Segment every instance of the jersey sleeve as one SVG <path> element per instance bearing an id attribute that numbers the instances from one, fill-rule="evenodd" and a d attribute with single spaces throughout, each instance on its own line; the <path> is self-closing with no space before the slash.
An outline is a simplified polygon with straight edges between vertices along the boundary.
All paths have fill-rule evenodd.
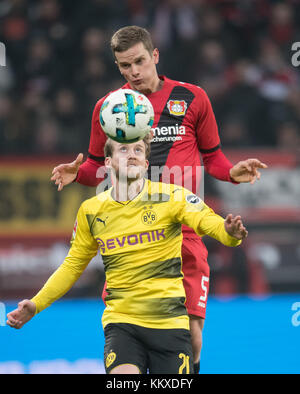
<path id="1" fill-rule="evenodd" d="M 107 138 L 101 127 L 99 119 L 100 111 L 103 102 L 106 96 L 97 102 L 94 108 L 92 117 L 90 138 L 88 158 L 79 168 L 78 173 L 76 178 L 76 182 L 88 186 L 96 186 L 103 180 L 103 176 L 99 176 L 99 168 L 104 166 L 104 146 Z"/>
<path id="2" fill-rule="evenodd" d="M 204 166 L 206 171 L 212 176 L 217 179 L 237 184 L 237 182 L 233 181 L 230 176 L 230 170 L 233 166 L 231 162 L 227 158 L 221 150 L 220 148 L 211 153 L 203 153 L 202 156 Z"/>
<path id="3" fill-rule="evenodd" d="M 177 195 L 175 190 L 173 198 L 174 200 L 173 204 L 174 204 L 172 211 L 174 212 L 176 221 L 186 225 L 194 229 L 195 232 L 200 236 L 207 235 L 217 240 L 227 246 L 238 246 L 241 242 L 241 241 L 229 235 L 225 229 L 224 222 L 224 218 L 215 213 L 212 209 L 203 202 L 200 197 L 196 196 L 186 189 L 178 189 Z"/>
<path id="4" fill-rule="evenodd" d="M 195 100 L 195 105 L 194 110 L 197 121 L 196 128 L 196 137 L 199 151 L 202 153 L 208 153 L 212 152 L 216 150 L 220 147 L 220 140 L 217 123 L 215 117 L 212 107 L 211 103 L 206 93 L 202 88 L 197 88 L 199 89 L 196 95 Z"/>
<path id="5" fill-rule="evenodd" d="M 212 176 L 217 179 L 234 183 L 236 183 L 231 180 L 229 172 L 232 167 L 232 163 L 229 161 L 221 150 L 221 146 L 217 123 L 215 117 L 211 103 L 206 93 L 203 89 L 199 88 L 200 89 L 196 97 L 197 106 L 195 115 L 197 120 L 196 135 L 198 148 L 202 155 L 203 163 L 207 172 Z"/>
<path id="6" fill-rule="evenodd" d="M 105 177 L 106 171 L 105 173 L 104 160 L 102 161 L 94 160 L 89 157 L 88 157 L 86 161 L 80 166 L 76 179 L 76 182 L 87 186 L 96 186 L 101 182 L 102 182 Z"/>
<path id="7" fill-rule="evenodd" d="M 100 117 L 100 111 L 102 104 L 105 100 L 106 96 L 105 96 L 97 102 L 94 108 L 92 118 L 91 129 L 91 133 L 89 147 L 89 155 L 94 159 L 96 158 L 105 160 L 104 159 L 104 146 L 107 139 L 107 138 L 100 124 L 99 115 Z"/>
<path id="8" fill-rule="evenodd" d="M 31 300 L 36 306 L 36 313 L 40 312 L 51 305 L 55 301 L 62 297 L 66 293 L 68 292 L 79 278 L 92 258 L 97 254 L 98 248 L 97 243 L 91 234 L 84 210 L 82 205 L 79 210 L 75 224 L 71 242 L 71 247 L 64 261 L 60 266 L 51 276 L 42 288 Z"/>

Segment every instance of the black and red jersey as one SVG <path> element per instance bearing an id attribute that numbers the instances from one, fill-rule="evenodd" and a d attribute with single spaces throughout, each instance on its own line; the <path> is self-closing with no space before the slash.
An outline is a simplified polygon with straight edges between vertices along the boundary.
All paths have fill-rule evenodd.
<path id="1" fill-rule="evenodd" d="M 200 163 L 199 155 L 199 151 L 204 153 L 211 152 L 218 149 L 220 142 L 216 120 L 209 100 L 204 90 L 197 86 L 190 84 L 171 80 L 163 76 L 164 83 L 162 89 L 146 96 L 151 102 L 154 109 L 155 115 L 153 127 L 154 134 L 154 138 L 151 145 L 152 152 L 150 165 L 178 165 L 186 163 L 187 159 L 189 164 L 196 165 Z M 103 150 L 106 138 L 99 121 L 99 115 L 101 106 L 107 95 L 98 101 L 94 109 L 89 150 L 90 155 L 95 158 L 103 157 Z M 130 88 L 130 84 L 125 84 L 122 88 Z"/>
<path id="2" fill-rule="evenodd" d="M 217 151 L 220 145 L 220 141 L 217 124 L 215 118 L 209 99 L 204 90 L 197 86 L 187 83 L 175 81 L 162 76 L 164 82 L 162 90 L 147 95 L 153 106 L 155 114 L 154 125 L 153 123 L 154 138 L 151 145 L 151 149 L 150 166 L 154 165 L 159 167 L 166 166 L 170 168 L 176 166 L 197 166 L 201 164 L 199 151 L 204 154 L 208 154 Z M 93 160 L 97 161 L 102 164 L 104 160 L 104 145 L 107 138 L 102 129 L 99 120 L 99 115 L 101 106 L 107 95 L 96 103 L 93 113 L 92 120 L 91 135 L 89 149 L 89 157 Z M 130 88 L 130 84 L 126 84 L 121 88 Z"/>
<path id="3" fill-rule="evenodd" d="M 203 89 L 194 85 L 171 80 L 165 77 L 162 77 L 164 81 L 163 87 L 161 90 L 147 96 L 153 106 L 155 114 L 153 129 L 154 137 L 151 143 L 150 167 L 148 175 L 151 179 L 156 181 L 161 180 L 167 183 L 175 183 L 190 189 L 195 193 L 198 191 L 201 171 L 201 163 L 199 151 L 203 153 L 216 151 L 219 147 L 220 141 L 215 117 L 209 100 Z M 158 179 L 159 173 L 162 176 Z"/>
<path id="4" fill-rule="evenodd" d="M 230 182 L 229 169 L 233 166 L 223 154 L 220 149 L 220 141 L 217 124 L 209 98 L 203 89 L 192 84 L 171 80 L 162 75 L 161 78 L 164 82 L 162 89 L 147 96 L 153 106 L 155 115 L 153 127 L 154 137 L 151 143 L 151 153 L 149 161 L 149 170 L 148 177 L 155 181 L 161 180 L 165 182 L 175 183 L 185 187 L 197 193 L 201 176 L 201 163 L 200 152 L 201 152 L 205 168 L 213 177 Z M 80 168 L 76 181 L 82 184 L 96 186 L 100 181 L 96 177 L 97 168 L 104 165 L 104 146 L 107 138 L 101 127 L 99 119 L 100 109 L 107 95 L 97 102 L 93 112 L 90 143 L 89 148 L 89 156 L 87 160 Z M 128 83 L 121 88 L 131 88 Z"/>

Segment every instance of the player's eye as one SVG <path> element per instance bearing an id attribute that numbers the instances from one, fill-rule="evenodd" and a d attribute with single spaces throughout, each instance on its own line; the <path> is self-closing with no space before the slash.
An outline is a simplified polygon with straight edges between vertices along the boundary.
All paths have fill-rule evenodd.
<path id="1" fill-rule="evenodd" d="M 144 152 L 144 148 L 142 147 L 137 147 L 136 149 L 136 153 L 139 154 L 143 154 Z"/>

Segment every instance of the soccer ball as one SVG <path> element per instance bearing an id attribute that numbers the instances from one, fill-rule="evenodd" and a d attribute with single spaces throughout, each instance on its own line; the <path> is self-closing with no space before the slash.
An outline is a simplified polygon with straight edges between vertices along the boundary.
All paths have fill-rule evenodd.
<path id="1" fill-rule="evenodd" d="M 136 91 L 129 89 L 120 89 L 108 95 L 101 107 L 100 112 L 100 123 L 105 134 L 110 138 L 120 143 L 132 143 L 144 138 L 151 129 L 154 121 L 154 111 L 151 103 L 146 96 Z"/>

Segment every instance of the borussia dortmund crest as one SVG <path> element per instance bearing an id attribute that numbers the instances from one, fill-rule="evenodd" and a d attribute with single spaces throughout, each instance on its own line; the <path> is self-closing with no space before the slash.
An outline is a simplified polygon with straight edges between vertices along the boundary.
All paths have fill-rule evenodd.
<path id="1" fill-rule="evenodd" d="M 149 226 L 154 224 L 157 220 L 157 216 L 155 212 L 151 209 L 148 209 L 145 207 L 141 217 L 142 223 Z"/>
<path id="2" fill-rule="evenodd" d="M 107 368 L 112 365 L 116 358 L 116 354 L 115 353 L 111 351 L 107 356 L 106 359 L 105 364 L 106 362 L 106 366 Z"/>

